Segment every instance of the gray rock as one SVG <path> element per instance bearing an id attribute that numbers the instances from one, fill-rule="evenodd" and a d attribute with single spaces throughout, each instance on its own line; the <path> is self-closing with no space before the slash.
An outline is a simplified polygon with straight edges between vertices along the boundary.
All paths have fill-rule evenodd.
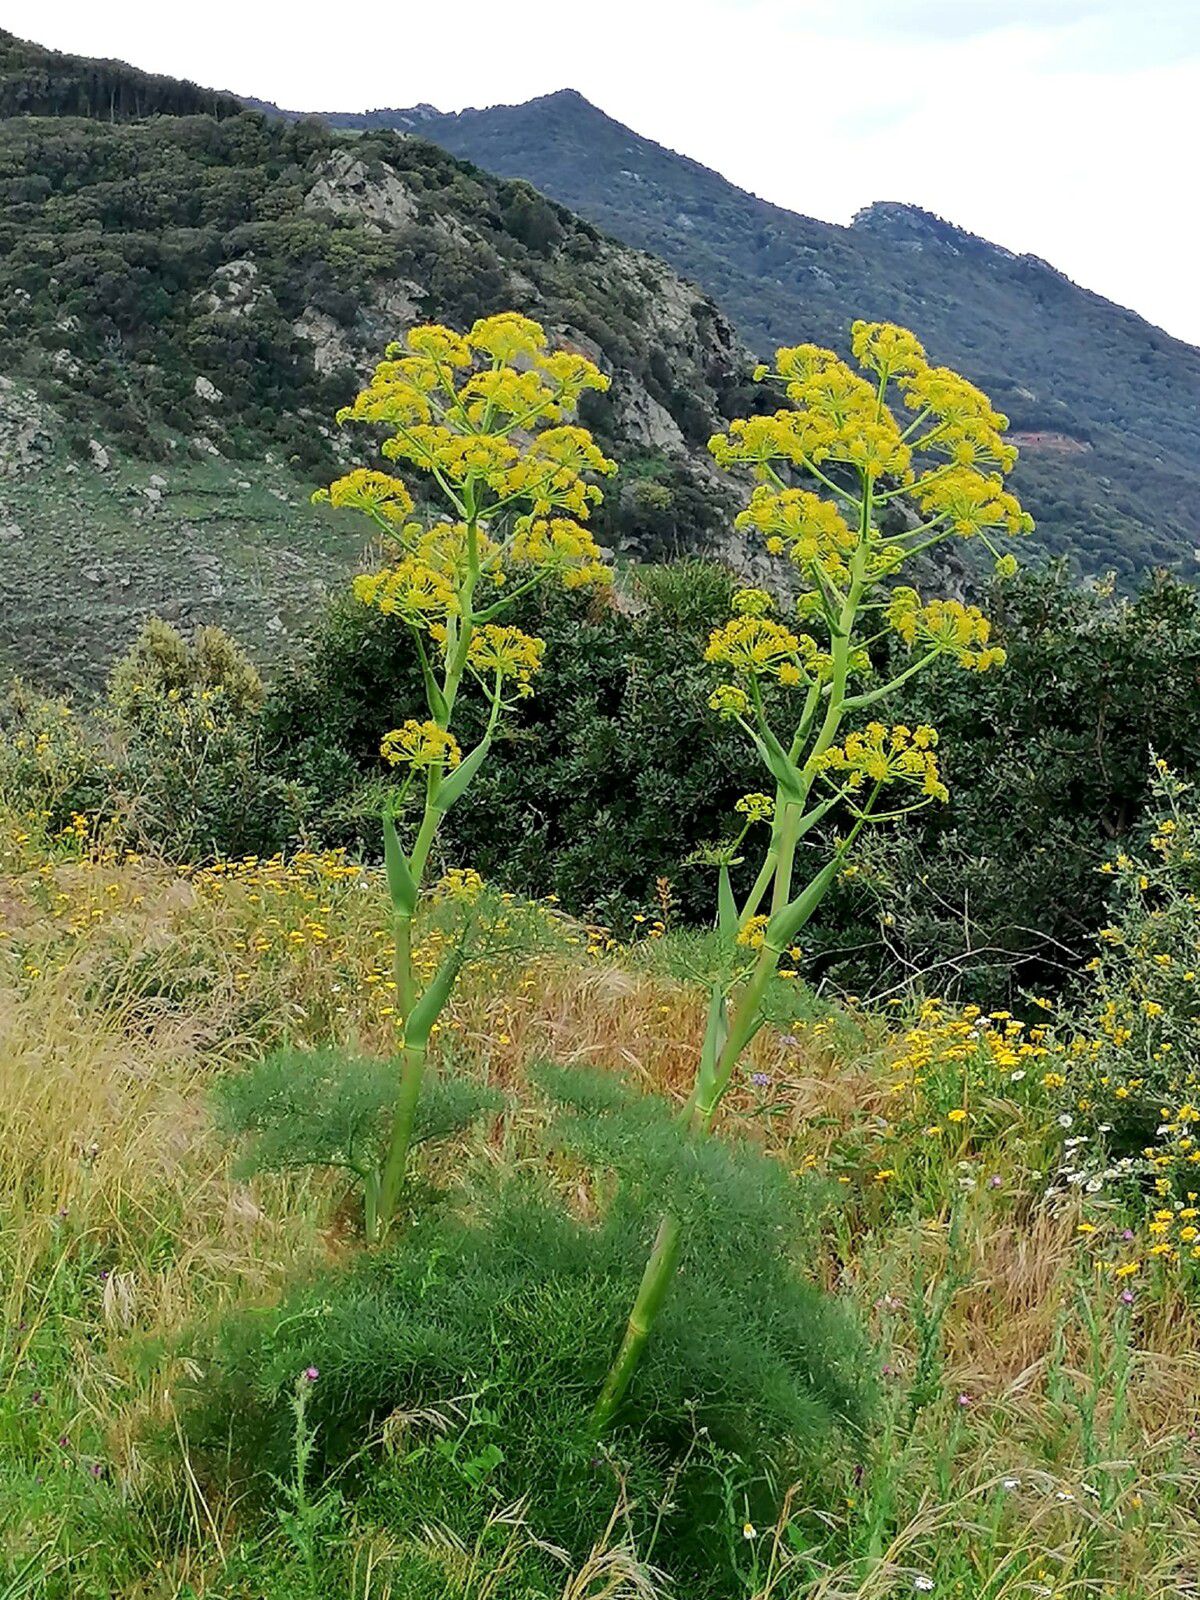
<path id="1" fill-rule="evenodd" d="M 306 209 L 357 215 L 377 231 L 384 227 L 399 227 L 415 221 L 417 213 L 417 200 L 394 171 L 384 165 L 376 176 L 350 150 L 340 150 L 323 164 L 303 203 Z"/>

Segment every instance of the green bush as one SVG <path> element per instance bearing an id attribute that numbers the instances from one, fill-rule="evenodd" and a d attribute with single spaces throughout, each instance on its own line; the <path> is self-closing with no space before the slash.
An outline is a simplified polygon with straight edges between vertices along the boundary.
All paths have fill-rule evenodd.
<path id="1" fill-rule="evenodd" d="M 166 623 L 152 619 L 111 673 L 105 709 L 118 749 L 110 800 L 114 825 L 124 841 L 178 859 L 197 861 L 220 855 L 271 854 L 294 834 L 298 819 L 296 794 L 285 780 L 266 770 L 259 758 L 259 722 L 264 693 L 258 674 L 240 648 L 220 628 L 200 628 L 189 642 Z"/>
<path id="2" fill-rule="evenodd" d="M 611 1078 L 555 1071 L 543 1083 L 557 1113 L 549 1135 L 566 1200 L 551 1193 L 535 1167 L 481 1183 L 415 1223 L 384 1249 L 294 1288 L 275 1308 L 240 1313 L 217 1330 L 190 1410 L 190 1435 L 211 1465 L 232 1460 L 237 1475 L 266 1493 L 265 1473 L 284 1473 L 292 1440 L 294 1380 L 309 1367 L 319 1372 L 307 1407 L 323 1472 L 345 1467 L 380 1433 L 403 1453 L 406 1489 L 389 1511 L 398 1532 L 407 1517 L 469 1528 L 480 1508 L 526 1500 L 531 1526 L 576 1554 L 586 1553 L 611 1512 L 619 1474 L 632 1496 L 637 1533 L 646 1541 L 661 1517 L 655 1560 L 686 1581 L 689 1596 L 725 1595 L 739 1529 L 729 1527 L 727 1491 L 765 1522 L 789 1482 L 815 1477 L 841 1426 L 860 1422 L 868 1401 L 863 1340 L 851 1315 L 801 1276 L 795 1266 L 815 1228 L 817 1196 L 753 1149 L 715 1140 L 698 1145 L 681 1134 L 666 1103 L 625 1091 Z M 588 1418 L 642 1264 L 648 1232 L 664 1196 L 689 1216 L 688 1245 L 659 1330 L 611 1438 L 601 1450 Z"/>
<path id="3" fill-rule="evenodd" d="M 637 571 L 630 596 L 611 606 L 565 592 L 531 597 L 514 608 L 513 621 L 546 640 L 546 657 L 533 694 L 508 719 L 472 789 L 473 805 L 452 810 L 445 823 L 447 857 L 471 862 L 487 879 L 527 895 L 556 894 L 568 909 L 626 929 L 655 899 L 657 878 L 669 878 L 682 917 L 701 921 L 709 916 L 712 883 L 686 861 L 698 841 L 718 836 L 741 787 L 737 741 L 707 710 L 707 681 L 698 666 L 709 630 L 727 614 L 733 579 L 719 567 L 689 562 Z M 282 773 L 307 789 L 311 830 L 329 843 L 374 852 L 378 833 L 379 729 L 401 724 L 423 701 L 418 666 L 404 625 L 347 599 L 337 601 L 305 654 L 270 697 L 265 720 Z M 464 705 L 464 748 L 481 731 Z"/>
<path id="4" fill-rule="evenodd" d="M 1110 1152 L 1118 1156 L 1140 1155 L 1183 1104 L 1190 1107 L 1183 1122 L 1200 1121 L 1194 1105 L 1200 1098 L 1200 1072 L 1197 1067 L 1200 996 L 1200 804 L 1192 787 L 1182 782 L 1160 757 L 1153 768 L 1153 829 L 1145 847 L 1132 853 L 1121 850 L 1107 866 L 1113 888 L 1110 920 L 1099 932 L 1097 950 L 1076 990 L 1072 1016 L 1076 1033 L 1067 1057 L 1071 1064 L 1065 1089 L 1081 1129 L 1099 1135 Z"/>
<path id="5" fill-rule="evenodd" d="M 1105 881 L 1096 871 L 1116 846 L 1144 836 L 1151 777 L 1150 746 L 1186 779 L 1198 770 L 1194 730 L 1200 720 L 1200 592 L 1161 574 L 1128 599 L 1101 586 L 1078 586 L 1060 566 L 996 584 L 984 605 L 1009 656 L 1003 670 L 981 676 L 935 671 L 904 695 L 897 720 L 934 723 L 940 731 L 939 757 L 951 800 L 900 830 L 879 836 L 863 867 L 826 908 L 822 933 L 832 962 L 840 941 L 845 953 L 834 972 L 859 992 L 907 981 L 982 1004 L 1009 1004 L 1023 988 L 1050 994 L 1071 983 L 1105 917 Z M 857 946 L 872 923 L 866 949 Z"/>
<path id="6" fill-rule="evenodd" d="M 104 797 L 110 788 L 112 751 L 105 746 L 103 731 L 88 714 L 81 714 L 64 698 L 47 695 L 16 678 L 0 694 L 0 798 L 16 812 L 55 834 L 70 825 L 75 815 L 90 816 L 104 807 Z"/>

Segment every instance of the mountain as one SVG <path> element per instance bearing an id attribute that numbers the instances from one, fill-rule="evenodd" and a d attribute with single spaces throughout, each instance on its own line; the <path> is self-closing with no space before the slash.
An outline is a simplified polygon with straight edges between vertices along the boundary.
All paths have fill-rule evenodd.
<path id="1" fill-rule="evenodd" d="M 915 207 L 884 201 L 866 207 L 847 228 L 805 217 L 760 200 L 702 165 L 662 147 L 609 117 L 572 90 L 518 104 L 445 115 L 426 105 L 358 114 L 322 114 L 330 124 L 355 129 L 394 127 L 430 140 L 492 173 L 527 181 L 616 237 L 660 256 L 714 297 L 757 353 L 809 339 L 842 348 L 853 317 L 894 320 L 917 330 L 934 359 L 966 371 L 1010 415 L 1023 451 L 1015 484 L 1037 517 L 1043 547 L 1073 555 L 1086 571 L 1113 567 L 1125 576 L 1161 563 L 1194 572 L 1194 549 L 1200 545 L 1200 350 L 1172 338 L 1132 313 L 1080 287 L 1038 257 L 1014 254 Z"/>
<path id="2" fill-rule="evenodd" d="M 649 555 L 712 547 L 729 538 L 730 487 L 705 450 L 709 433 L 750 404 L 749 355 L 715 305 L 660 261 L 617 242 L 527 187 L 470 168 L 434 145 L 384 130 L 352 138 L 312 123 L 274 122 L 198 91 L 112 64 L 60 57 L 0 34 L 5 107 L 35 109 L 0 118 L 0 659 L 57 683 L 92 682 L 147 613 L 231 623 L 246 637 L 285 644 L 325 584 L 353 569 L 361 554 L 361 526 L 307 505 L 312 489 L 370 446 L 367 436 L 336 431 L 331 418 L 406 324 L 433 318 L 460 327 L 500 307 L 532 313 L 559 339 L 587 352 L 613 376 L 609 394 L 590 397 L 585 419 L 625 468 L 597 517 L 598 537 L 621 553 Z M 123 122 L 111 109 L 136 103 L 159 113 Z"/>

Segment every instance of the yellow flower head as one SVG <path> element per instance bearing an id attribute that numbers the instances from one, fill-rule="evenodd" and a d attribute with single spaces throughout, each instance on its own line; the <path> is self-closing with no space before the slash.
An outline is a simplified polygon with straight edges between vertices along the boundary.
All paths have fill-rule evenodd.
<path id="1" fill-rule="evenodd" d="M 531 678 L 540 669 L 545 651 L 544 640 L 528 635 L 517 627 L 487 624 L 480 627 L 473 633 L 468 648 L 468 662 L 481 676 L 515 680 L 520 694 L 524 696 L 532 693 Z"/>
<path id="2" fill-rule="evenodd" d="M 725 718 L 743 717 L 750 711 L 749 697 L 741 687 L 733 684 L 722 684 L 717 687 L 710 696 L 708 701 L 709 707 Z"/>
<path id="3" fill-rule="evenodd" d="M 779 490 L 763 485 L 755 488 L 748 505 L 737 517 L 735 525 L 740 528 L 753 528 L 765 537 L 768 549 L 775 554 L 785 554 L 803 573 L 818 565 L 828 577 L 840 582 L 848 576 L 847 563 L 858 539 L 833 503 L 809 491 L 798 489 Z"/>
<path id="4" fill-rule="evenodd" d="M 334 481 L 327 489 L 317 490 L 312 497 L 314 502 L 325 501 L 337 507 L 351 507 L 363 510 L 393 524 L 403 524 L 413 511 L 413 500 L 402 480 L 384 473 L 367 469 L 357 469 Z"/>
<path id="5" fill-rule="evenodd" d="M 736 803 L 735 810 L 746 817 L 749 823 L 772 821 L 774 814 L 774 798 L 768 794 L 760 792 L 753 792 L 742 796 Z"/>
<path id="6" fill-rule="evenodd" d="M 887 784 L 898 781 L 917 788 L 928 799 L 947 800 L 948 792 L 940 777 L 935 750 L 937 740 L 936 731 L 923 725 L 913 730 L 901 724 L 889 729 L 879 722 L 873 722 L 861 731 L 848 734 L 842 744 L 831 746 L 812 761 L 813 769 L 824 774 L 834 774 L 846 791 L 855 792 L 867 784 Z"/>
<path id="7" fill-rule="evenodd" d="M 388 615 L 395 615 L 414 625 L 428 625 L 432 619 L 442 619 L 459 611 L 459 603 L 453 583 L 444 573 L 415 557 L 406 557 L 395 566 L 372 574 L 360 575 L 353 580 L 353 592 L 359 601 Z"/>
<path id="8" fill-rule="evenodd" d="M 984 475 L 969 465 L 962 465 L 917 480 L 912 494 L 926 516 L 944 517 L 953 531 L 965 538 L 992 532 L 1015 536 L 1030 533 L 1034 526 L 1032 517 L 1022 509 L 1017 498 L 1004 489 L 1002 481 L 997 475 Z"/>
<path id="9" fill-rule="evenodd" d="M 531 361 L 542 353 L 546 344 L 546 334 L 538 323 L 516 312 L 504 312 L 476 321 L 466 337 L 467 344 L 505 364 L 523 359 Z"/>
<path id="10" fill-rule="evenodd" d="M 452 768 L 461 762 L 461 750 L 453 736 L 434 722 L 409 719 L 401 728 L 392 730 L 383 737 L 380 749 L 383 759 L 393 766 L 404 763 L 419 769 L 441 763 Z"/>
<path id="11" fill-rule="evenodd" d="M 612 581 L 611 569 L 604 564 L 599 547 L 588 529 L 568 518 L 530 517 L 518 523 L 512 546 L 512 558 L 516 563 L 556 574 L 566 588 L 577 588 L 592 584 L 604 586 Z"/>
<path id="12" fill-rule="evenodd" d="M 894 591 L 886 613 L 889 624 L 910 649 L 919 644 L 952 656 L 962 667 L 982 672 L 1005 663 L 1007 653 L 1001 648 L 988 645 L 991 624 L 978 608 L 953 599 L 939 599 L 923 604 L 915 590 L 901 586 Z"/>
<path id="13" fill-rule="evenodd" d="M 925 349 L 909 330 L 889 323 L 873 323 L 860 320 L 853 323 L 851 330 L 851 347 L 856 358 L 862 366 L 884 378 L 915 375 L 926 367 Z"/>
<path id="14" fill-rule="evenodd" d="M 759 588 L 747 588 L 736 591 L 732 598 L 732 607 L 736 615 L 761 617 L 767 615 L 774 607 L 773 597 L 766 591 Z"/>
<path id="15" fill-rule="evenodd" d="M 737 674 L 749 677 L 771 676 L 779 680 L 784 669 L 790 667 L 798 674 L 798 660 L 801 647 L 799 638 L 786 627 L 763 616 L 746 615 L 735 617 L 722 627 L 712 631 L 705 654 L 706 661 L 731 666 Z"/>
<path id="16" fill-rule="evenodd" d="M 765 931 L 770 919 L 767 915 L 760 914 L 750 918 L 740 930 L 737 936 L 737 944 L 752 949 L 760 949 L 764 943 Z"/>
<path id="17" fill-rule="evenodd" d="M 405 345 L 413 353 L 427 357 L 433 362 L 456 368 L 470 366 L 472 358 L 467 340 L 452 330 L 440 324 L 428 324 L 410 329 L 405 336 Z M 389 352 L 400 349 L 394 345 Z"/>

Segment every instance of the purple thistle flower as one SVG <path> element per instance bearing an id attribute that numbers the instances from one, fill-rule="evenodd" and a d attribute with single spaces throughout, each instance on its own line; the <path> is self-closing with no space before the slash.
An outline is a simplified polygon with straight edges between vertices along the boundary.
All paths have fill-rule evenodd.
<path id="1" fill-rule="evenodd" d="M 303 1380 L 309 1383 L 315 1382 L 319 1377 L 319 1369 L 315 1366 L 309 1366 L 304 1371 L 302 1375 Z"/>
<path id="2" fill-rule="evenodd" d="M 1129 1306 L 1133 1304 L 1135 1300 L 1134 1292 L 1127 1288 L 1121 1292 L 1120 1299 L 1123 1305 Z"/>
<path id="3" fill-rule="evenodd" d="M 751 1080 L 752 1085 L 758 1088 L 765 1088 L 770 1086 L 772 1081 L 770 1075 L 762 1072 L 754 1072 L 751 1076 Z"/>

